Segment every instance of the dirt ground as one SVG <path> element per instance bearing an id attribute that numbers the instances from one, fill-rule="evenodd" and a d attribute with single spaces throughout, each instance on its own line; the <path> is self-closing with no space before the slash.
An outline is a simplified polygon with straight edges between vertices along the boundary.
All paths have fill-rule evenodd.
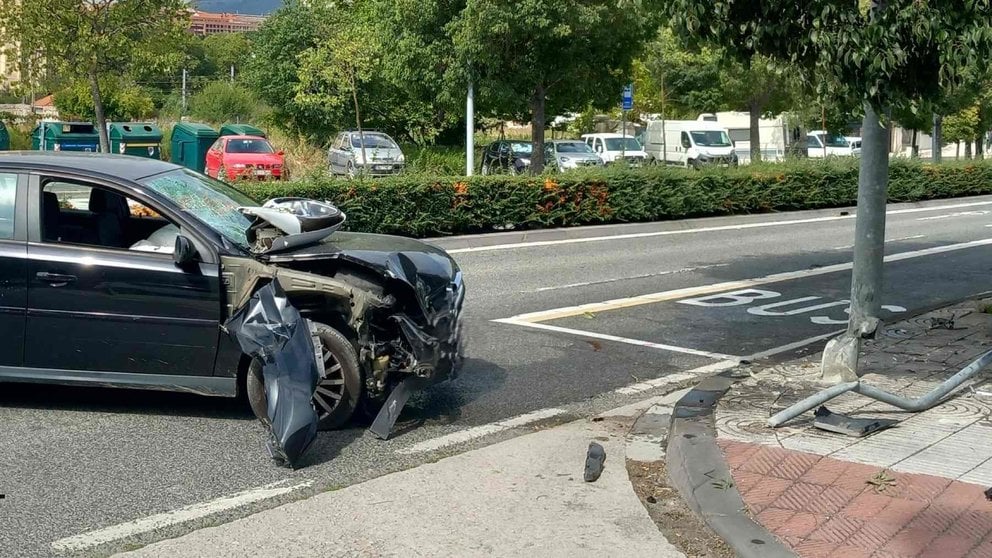
<path id="1" fill-rule="evenodd" d="M 669 486 L 665 461 L 645 462 L 627 460 L 628 473 L 635 491 L 651 517 L 668 540 L 690 558 L 734 558 L 735 554 L 732 549 L 707 526 L 688 506 L 675 489 Z"/>

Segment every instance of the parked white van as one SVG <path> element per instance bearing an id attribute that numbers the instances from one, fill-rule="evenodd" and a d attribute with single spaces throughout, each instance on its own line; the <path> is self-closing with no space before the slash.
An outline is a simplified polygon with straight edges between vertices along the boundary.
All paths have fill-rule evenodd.
<path id="1" fill-rule="evenodd" d="M 726 128 L 719 123 L 699 120 L 689 121 L 666 120 L 648 122 L 644 137 L 645 150 L 651 160 L 660 164 L 677 165 L 696 168 L 707 165 L 737 166 L 739 159 Z"/>
<path id="2" fill-rule="evenodd" d="M 648 156 L 639 142 L 631 135 L 625 135 L 618 133 L 594 133 L 581 135 L 581 139 L 598 154 L 604 164 L 608 165 L 623 158 L 632 166 L 640 166 L 647 160 Z"/>
<path id="3" fill-rule="evenodd" d="M 834 156 L 859 156 L 861 151 L 861 138 L 849 138 L 838 134 L 834 134 L 821 130 L 815 130 L 807 134 L 807 155 L 811 158 L 820 158 Z"/>

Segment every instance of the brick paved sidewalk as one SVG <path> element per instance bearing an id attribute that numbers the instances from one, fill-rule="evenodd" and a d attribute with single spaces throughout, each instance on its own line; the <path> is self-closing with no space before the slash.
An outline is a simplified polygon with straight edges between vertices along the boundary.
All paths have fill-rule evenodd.
<path id="1" fill-rule="evenodd" d="M 907 413 L 856 394 L 847 394 L 826 404 L 831 410 L 853 416 L 898 419 L 898 427 L 859 439 L 812 428 L 812 412 L 776 430 L 764 426 L 767 417 L 817 390 L 818 363 L 812 360 L 750 371 L 751 377 L 736 384 L 719 403 L 716 414 L 718 441 L 732 471 L 735 484 L 752 516 L 802 557 L 876 557 L 992 558 L 992 504 L 983 494 L 992 484 L 992 370 L 987 370 L 943 404 L 924 413 Z M 910 397 L 924 394 L 992 346 L 992 315 L 982 312 L 990 301 L 965 303 L 888 327 L 879 340 L 867 344 L 863 353 L 867 383 Z M 948 329 L 946 319 L 954 317 L 954 329 Z"/>

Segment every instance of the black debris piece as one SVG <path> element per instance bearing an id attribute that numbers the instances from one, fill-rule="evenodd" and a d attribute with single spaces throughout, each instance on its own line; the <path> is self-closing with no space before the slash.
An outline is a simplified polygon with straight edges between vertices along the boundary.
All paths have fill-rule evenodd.
<path id="1" fill-rule="evenodd" d="M 234 337 L 245 353 L 261 362 L 267 402 L 270 436 L 267 446 L 271 456 L 278 464 L 294 467 L 316 437 L 318 418 L 311 400 L 319 378 L 316 351 L 310 329 L 310 324 L 289 301 L 278 282 L 273 281 L 257 291 L 245 306 L 239 309 L 225 325 L 225 329 Z"/>
<path id="2" fill-rule="evenodd" d="M 987 500 L 992 501 L 992 488 L 988 488 L 984 493 Z"/>
<path id="3" fill-rule="evenodd" d="M 588 447 L 584 473 L 584 478 L 585 482 L 595 482 L 601 475 L 604 468 L 606 457 L 605 449 L 598 442 L 591 442 Z"/>
<path id="4" fill-rule="evenodd" d="M 868 418 L 860 419 L 853 418 L 833 412 L 824 406 L 820 406 L 815 412 L 814 426 L 821 429 L 860 438 L 895 425 L 899 422 L 891 419 L 872 419 Z"/>

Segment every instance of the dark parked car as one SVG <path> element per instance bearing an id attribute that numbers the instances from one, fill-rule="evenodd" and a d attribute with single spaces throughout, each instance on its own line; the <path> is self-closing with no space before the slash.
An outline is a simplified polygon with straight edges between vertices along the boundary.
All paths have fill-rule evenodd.
<path id="1" fill-rule="evenodd" d="M 222 327 L 263 285 L 276 280 L 302 315 L 313 321 L 314 354 L 322 359 L 322 372 L 314 399 L 322 428 L 341 426 L 358 410 L 373 411 L 404 378 L 417 377 L 428 383 L 456 376 L 459 363 L 459 317 L 464 294 L 459 266 L 443 251 L 413 239 L 338 231 L 319 239 L 305 224 L 293 233 L 275 210 L 269 222 L 258 204 L 227 185 L 172 163 L 120 156 L 33 152 L 0 154 L 0 354 L 0 380 L 169 390 L 228 397 L 245 392 L 256 414 L 266 416 L 266 394 L 259 365 L 246 356 Z"/>
<path id="2" fill-rule="evenodd" d="M 522 174 L 530 165 L 530 159 L 532 151 L 532 143 L 525 141 L 502 140 L 491 143 L 484 149 L 481 164 L 481 171 L 483 175 L 503 173 Z"/>

